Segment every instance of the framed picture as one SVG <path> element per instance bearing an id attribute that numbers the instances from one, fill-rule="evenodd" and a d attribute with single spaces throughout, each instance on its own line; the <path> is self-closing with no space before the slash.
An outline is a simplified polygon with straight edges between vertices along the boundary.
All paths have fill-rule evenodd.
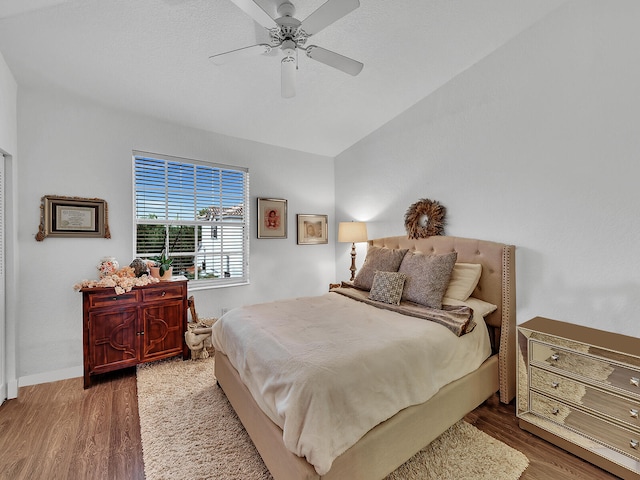
<path id="1" fill-rule="evenodd" d="M 328 243 L 328 230 L 327 215 L 320 215 L 298 214 L 297 217 L 297 243 L 301 245 L 326 244 Z"/>
<path id="2" fill-rule="evenodd" d="M 108 213 L 106 201 L 98 198 L 88 198 L 56 196 L 44 195 L 41 200 L 40 227 L 35 239 L 40 241 L 49 236 L 111 238 L 108 223 Z"/>
<path id="3" fill-rule="evenodd" d="M 258 238 L 273 238 L 282 239 L 287 238 L 287 200 L 283 199 L 263 198 L 258 198 L 258 203 L 257 207 L 258 215 Z"/>

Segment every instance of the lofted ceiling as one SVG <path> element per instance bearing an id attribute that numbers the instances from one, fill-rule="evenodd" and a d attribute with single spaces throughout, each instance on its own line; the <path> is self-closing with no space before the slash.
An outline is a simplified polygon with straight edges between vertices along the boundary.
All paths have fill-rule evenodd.
<path id="1" fill-rule="evenodd" d="M 355 78 L 299 54 L 296 97 L 283 100 L 280 94 L 280 56 L 261 56 L 222 66 L 213 65 L 208 56 L 267 41 L 267 32 L 229 0 L 1 0 L 0 5 L 0 51 L 20 86 L 61 89 L 105 105 L 191 127 L 296 150 L 334 157 L 422 99 L 557 8 L 567 0 L 360 0 L 360 7 L 312 37 L 313 43 L 365 63 L 362 72 Z M 303 20 L 326 0 L 291 0 L 296 7 L 296 18 Z M 256 0 L 273 17 L 279 0 Z"/>

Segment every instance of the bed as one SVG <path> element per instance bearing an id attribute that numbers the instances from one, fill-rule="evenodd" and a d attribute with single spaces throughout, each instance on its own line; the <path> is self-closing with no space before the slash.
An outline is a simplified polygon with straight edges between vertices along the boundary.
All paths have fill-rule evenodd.
<path id="1" fill-rule="evenodd" d="M 215 357 L 215 372 L 217 380 L 243 424 L 270 472 L 276 480 L 328 479 L 382 479 L 497 391 L 502 402 L 509 403 L 515 396 L 515 246 L 495 242 L 457 237 L 435 236 L 426 238 L 387 237 L 369 241 L 370 251 L 374 248 L 418 252 L 428 255 L 444 256 L 455 251 L 457 255 L 456 264 L 478 264 L 482 265 L 480 277 L 470 297 L 496 306 L 495 311 L 486 315 L 483 320 L 475 317 L 476 329 L 460 338 L 470 337 L 480 330 L 487 330 L 490 354 L 477 368 L 457 379 L 437 388 L 437 392 L 423 402 L 405 407 L 369 429 L 354 443 L 332 461 L 328 470 L 318 474 L 318 465 L 309 463 L 305 457 L 296 455 L 285 444 L 286 436 L 273 412 L 265 408 L 265 399 L 251 393 L 250 388 L 256 393 L 256 388 L 248 379 L 246 372 L 241 375 L 233 364 L 243 358 L 227 346 L 217 345 Z M 333 296 L 340 292 L 332 292 L 322 297 L 319 302 L 325 302 L 325 296 Z M 280 305 L 276 303 L 269 308 L 282 308 L 290 303 Z M 229 356 L 238 357 L 232 362 Z"/>

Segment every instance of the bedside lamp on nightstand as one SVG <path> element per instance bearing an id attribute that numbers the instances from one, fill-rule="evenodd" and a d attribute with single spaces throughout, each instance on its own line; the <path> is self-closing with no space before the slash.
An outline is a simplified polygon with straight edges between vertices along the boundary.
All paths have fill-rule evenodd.
<path id="1" fill-rule="evenodd" d="M 355 264 L 356 252 L 355 243 L 365 242 L 368 240 L 367 235 L 366 223 L 353 221 L 351 222 L 340 222 L 338 230 L 338 242 L 352 242 L 351 257 L 351 268 L 350 266 L 351 276 L 350 281 L 354 281 L 356 268 Z"/>

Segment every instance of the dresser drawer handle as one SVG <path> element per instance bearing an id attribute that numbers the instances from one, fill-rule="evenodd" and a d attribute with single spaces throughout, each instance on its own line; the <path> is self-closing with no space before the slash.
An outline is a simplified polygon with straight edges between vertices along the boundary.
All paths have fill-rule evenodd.
<path id="1" fill-rule="evenodd" d="M 560 355 L 556 353 L 551 356 L 551 359 L 556 362 L 560 359 Z"/>
<path id="2" fill-rule="evenodd" d="M 638 440 L 632 439 L 631 438 L 630 443 L 631 448 L 636 449 L 638 449 L 639 445 L 639 444 Z"/>
<path id="3" fill-rule="evenodd" d="M 630 382 L 630 384 L 636 386 L 636 387 L 640 387 L 640 378 L 636 377 L 631 377 Z"/>
<path id="4" fill-rule="evenodd" d="M 161 295 L 163 298 L 166 294 L 166 293 L 164 290 Z"/>
<path id="5" fill-rule="evenodd" d="M 560 386 L 559 382 L 552 382 L 551 385 L 552 388 L 556 389 Z"/>
<path id="6" fill-rule="evenodd" d="M 632 418 L 638 418 L 638 413 L 639 413 L 637 409 L 631 409 L 629 413 Z"/>

